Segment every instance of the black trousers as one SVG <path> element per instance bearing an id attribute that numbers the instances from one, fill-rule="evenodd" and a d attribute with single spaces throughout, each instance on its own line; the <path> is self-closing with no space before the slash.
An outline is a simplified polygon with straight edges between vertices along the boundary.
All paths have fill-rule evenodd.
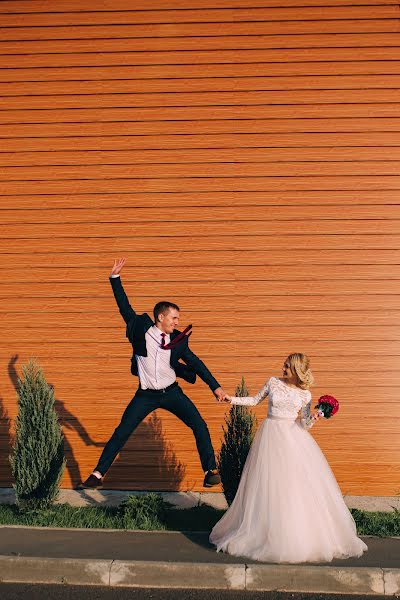
<path id="1" fill-rule="evenodd" d="M 197 447 L 201 462 L 204 471 L 211 470 L 216 468 L 215 456 L 207 426 L 193 402 L 185 395 L 180 387 L 176 385 L 165 392 L 153 393 L 139 388 L 124 412 L 120 423 L 107 443 L 95 469 L 104 476 L 110 467 L 118 453 L 123 447 L 132 433 L 148 414 L 154 410 L 160 408 L 167 410 L 175 415 L 193 430 L 196 441 Z"/>

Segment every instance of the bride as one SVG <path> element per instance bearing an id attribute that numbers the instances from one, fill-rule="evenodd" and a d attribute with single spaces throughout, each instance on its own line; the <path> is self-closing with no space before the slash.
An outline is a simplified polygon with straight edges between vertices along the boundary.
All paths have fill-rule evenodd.
<path id="1" fill-rule="evenodd" d="M 220 550 L 236 556 L 246 556 L 261 561 L 280 563 L 328 562 L 335 558 L 359 557 L 367 548 L 366 544 L 357 537 L 355 522 L 345 504 L 338 484 L 320 448 L 308 431 L 319 418 L 318 413 L 311 414 L 311 395 L 309 388 L 314 381 L 306 355 L 298 353 L 289 355 L 284 364 L 282 378 L 272 377 L 254 397 L 225 397 L 233 404 L 254 406 L 268 396 L 268 418 L 264 420 L 256 434 L 248 456 L 234 501 L 222 518 L 212 529 L 210 541 Z"/>

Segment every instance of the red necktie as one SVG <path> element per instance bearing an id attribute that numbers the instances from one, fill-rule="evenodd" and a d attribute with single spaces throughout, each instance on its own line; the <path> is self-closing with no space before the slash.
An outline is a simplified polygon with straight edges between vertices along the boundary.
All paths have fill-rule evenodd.
<path id="1" fill-rule="evenodd" d="M 161 344 L 161 348 L 164 348 L 165 346 L 165 339 L 166 335 L 165 333 L 161 333 L 161 339 L 162 337 Z"/>
<path id="2" fill-rule="evenodd" d="M 177 346 L 190 336 L 192 332 L 190 330 L 192 329 L 192 325 L 189 325 L 184 331 L 179 333 L 176 337 L 167 344 L 164 343 L 164 337 L 161 346 L 161 348 L 168 350 L 176 348 Z"/>

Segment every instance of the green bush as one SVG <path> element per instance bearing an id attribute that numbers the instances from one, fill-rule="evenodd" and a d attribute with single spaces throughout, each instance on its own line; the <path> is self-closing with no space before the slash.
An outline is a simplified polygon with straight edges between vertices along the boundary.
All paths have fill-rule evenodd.
<path id="1" fill-rule="evenodd" d="M 218 467 L 221 477 L 223 490 L 226 500 L 229 505 L 232 503 L 237 491 L 245 463 L 254 437 L 256 425 L 256 418 L 252 412 L 246 407 L 237 405 L 232 405 L 228 414 L 225 418 L 225 427 L 223 427 L 224 437 L 220 452 L 218 458 Z M 235 395 L 243 397 L 249 395 L 244 379 L 242 377 L 242 383 L 236 387 Z"/>
<path id="2" fill-rule="evenodd" d="M 153 493 L 129 496 L 120 505 L 118 511 L 118 516 L 124 528 L 129 529 L 139 529 L 143 530 L 154 529 L 165 529 L 165 523 L 168 504 L 163 499 L 159 494 Z"/>
<path id="3" fill-rule="evenodd" d="M 15 440 L 10 461 L 15 482 L 14 487 L 18 506 L 22 510 L 34 510 L 47 508 L 53 503 L 59 493 L 59 485 L 65 465 L 63 436 L 54 406 L 54 390 L 46 381 L 40 367 L 32 360 L 23 367 L 23 378 L 18 380 L 18 414 L 15 420 Z"/>

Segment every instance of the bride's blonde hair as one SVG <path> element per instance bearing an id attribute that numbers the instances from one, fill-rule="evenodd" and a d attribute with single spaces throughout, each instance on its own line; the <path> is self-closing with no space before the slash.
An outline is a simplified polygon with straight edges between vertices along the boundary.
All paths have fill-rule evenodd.
<path id="1" fill-rule="evenodd" d="M 310 360 L 308 356 L 304 354 L 300 353 L 293 353 L 288 356 L 285 362 L 288 363 L 293 374 L 296 375 L 298 381 L 297 385 L 302 389 L 308 389 L 314 382 L 314 378 L 310 368 Z"/>

